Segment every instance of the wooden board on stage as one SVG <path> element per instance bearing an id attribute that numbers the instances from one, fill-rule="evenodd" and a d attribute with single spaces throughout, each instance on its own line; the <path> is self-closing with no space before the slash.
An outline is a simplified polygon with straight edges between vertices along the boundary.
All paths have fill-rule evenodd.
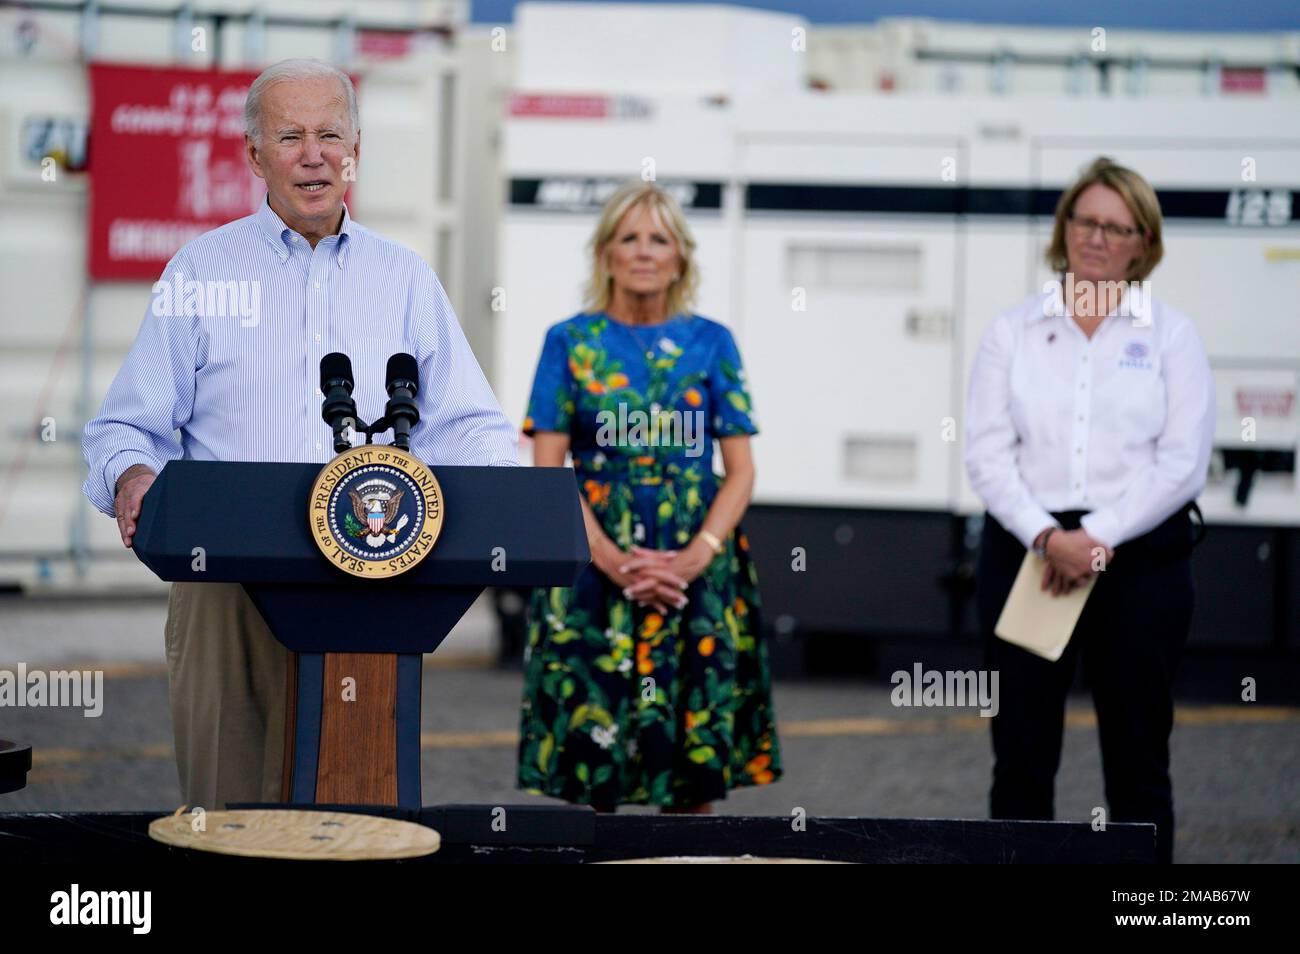
<path id="1" fill-rule="evenodd" d="M 195 830 L 193 814 L 176 814 L 154 820 L 148 828 L 150 838 L 172 846 L 231 855 L 313 861 L 386 860 L 420 857 L 437 852 L 442 841 L 437 831 L 424 825 L 384 817 L 341 812 L 268 809 L 205 812 L 202 830 Z"/>

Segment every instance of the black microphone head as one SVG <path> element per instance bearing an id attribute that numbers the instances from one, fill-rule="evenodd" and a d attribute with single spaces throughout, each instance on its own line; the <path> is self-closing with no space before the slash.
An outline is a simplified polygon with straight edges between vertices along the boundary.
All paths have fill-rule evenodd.
<path id="1" fill-rule="evenodd" d="M 387 364 L 386 377 L 387 389 L 390 396 L 398 381 L 403 382 L 403 386 L 408 387 L 413 397 L 418 391 L 418 364 L 414 356 L 408 353 L 396 353 L 390 357 Z"/>
<path id="2" fill-rule="evenodd" d="M 353 391 L 353 374 L 350 360 L 347 355 L 339 352 L 333 352 L 326 355 L 321 359 L 320 368 L 321 391 L 329 391 L 328 381 L 341 381 L 349 394 Z"/>

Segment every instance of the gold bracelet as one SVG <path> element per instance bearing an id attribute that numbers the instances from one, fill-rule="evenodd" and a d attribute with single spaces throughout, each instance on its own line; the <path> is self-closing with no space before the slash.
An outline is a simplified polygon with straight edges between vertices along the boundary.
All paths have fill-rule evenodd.
<path id="1" fill-rule="evenodd" d="M 723 553 L 724 547 L 723 541 L 713 534 L 705 529 L 701 529 L 698 534 L 711 547 L 715 554 Z"/>

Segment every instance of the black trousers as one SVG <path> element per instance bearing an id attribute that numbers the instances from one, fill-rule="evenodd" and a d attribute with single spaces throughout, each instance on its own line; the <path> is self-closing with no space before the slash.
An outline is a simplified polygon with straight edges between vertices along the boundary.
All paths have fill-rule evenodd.
<path id="1" fill-rule="evenodd" d="M 991 516 L 986 515 L 978 572 L 978 602 L 988 669 L 999 671 L 999 711 L 991 722 L 995 764 L 990 800 L 992 819 L 1053 820 L 1054 780 L 1060 763 L 1065 703 L 1080 657 L 1096 709 L 1110 822 L 1155 822 L 1159 861 L 1172 861 L 1174 822 L 1168 743 L 1173 721 L 1172 679 L 1188 635 L 1194 598 L 1189 559 L 1193 526 L 1186 507 L 1150 533 L 1117 547 L 1113 561 L 1100 574 L 1068 647 L 1059 660 L 1053 663 L 995 637 L 993 629 L 1025 554 L 1024 546 Z M 1076 528 L 1085 512 L 1073 511 L 1053 515 L 1067 531 Z"/>

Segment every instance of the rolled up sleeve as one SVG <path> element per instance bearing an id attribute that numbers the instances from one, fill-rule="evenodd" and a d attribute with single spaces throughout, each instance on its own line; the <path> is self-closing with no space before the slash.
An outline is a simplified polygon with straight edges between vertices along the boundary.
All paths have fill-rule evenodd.
<path id="1" fill-rule="evenodd" d="M 201 330 L 195 317 L 160 316 L 154 306 L 160 295 L 171 294 L 165 288 L 154 292 L 143 322 L 123 364 L 111 384 L 97 416 L 84 426 L 82 445 L 88 472 L 82 491 L 99 512 L 114 517 L 115 486 L 122 473 L 135 464 L 145 464 L 157 474 L 167 461 L 182 456 L 182 447 L 174 432 L 190 420 L 193 408 Z M 163 274 L 187 268 L 173 259 Z"/>

